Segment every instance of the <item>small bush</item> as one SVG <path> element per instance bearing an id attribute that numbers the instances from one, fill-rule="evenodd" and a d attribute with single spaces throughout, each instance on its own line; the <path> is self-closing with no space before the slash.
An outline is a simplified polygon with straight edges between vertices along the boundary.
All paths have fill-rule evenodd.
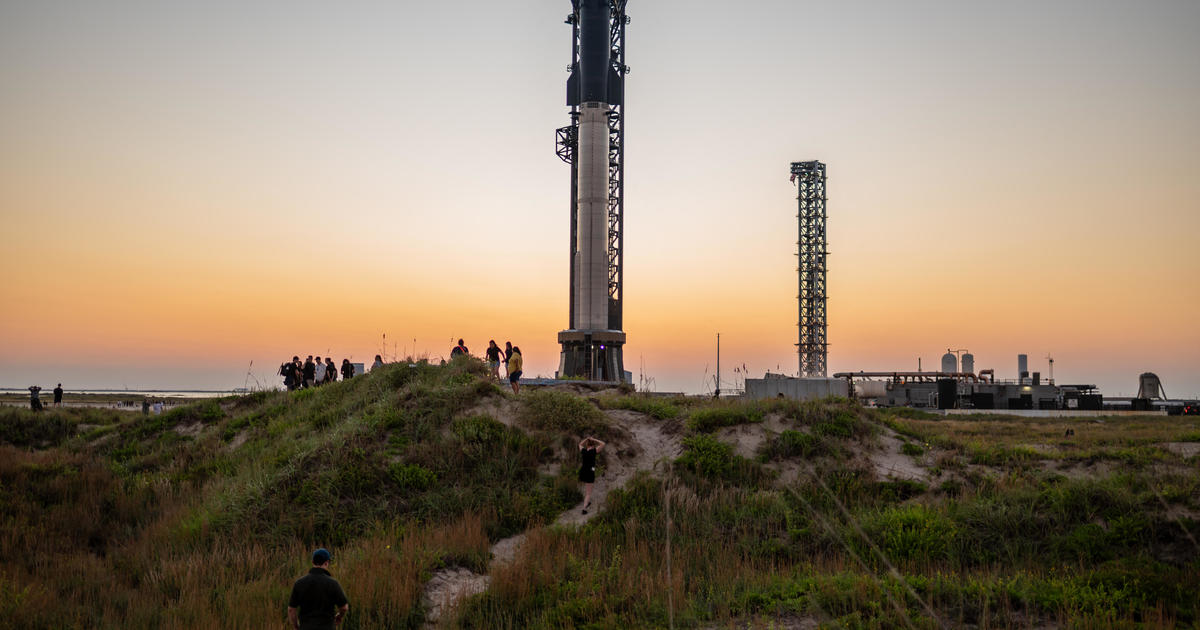
<path id="1" fill-rule="evenodd" d="M 981 465 L 1010 468 L 1019 468 L 1025 466 L 1041 457 L 1037 452 L 1027 447 L 1008 447 L 998 444 L 987 444 L 973 443 L 967 446 L 970 453 L 970 463 Z"/>
<path id="2" fill-rule="evenodd" d="M 924 449 L 920 446 L 914 443 L 906 442 L 901 447 L 900 451 L 903 454 L 915 457 L 920 456 L 924 454 Z"/>
<path id="3" fill-rule="evenodd" d="M 607 434 L 608 426 L 602 413 L 586 399 L 569 393 L 547 390 L 532 391 L 523 397 L 522 418 L 527 425 L 535 429 L 559 431 L 577 434 L 589 433 Z"/>
<path id="4" fill-rule="evenodd" d="M 681 412 L 680 406 L 672 399 L 668 398 L 631 395 L 624 396 L 606 396 L 598 399 L 601 405 L 607 409 L 624 409 L 643 413 L 661 420 L 677 418 Z"/>
<path id="5" fill-rule="evenodd" d="M 31 411 L 9 408 L 4 408 L 0 413 L 0 442 L 5 442 L 15 446 L 28 447 L 32 446 L 37 447 L 57 445 L 74 435 L 76 424 L 62 414 L 54 413 L 35 413 Z"/>
<path id="6" fill-rule="evenodd" d="M 814 434 L 821 436 L 825 436 L 839 438 L 849 438 L 853 436 L 858 428 L 857 426 L 860 422 L 859 418 L 855 415 L 849 412 L 841 412 L 836 415 L 822 422 L 817 423 L 813 427 Z"/>
<path id="7" fill-rule="evenodd" d="M 822 439 L 810 434 L 793 430 L 785 430 L 764 445 L 762 454 L 769 459 L 780 459 L 794 457 L 811 457 L 828 451 Z"/>
<path id="8" fill-rule="evenodd" d="M 944 559 L 949 556 L 957 533 L 955 523 L 941 513 L 920 505 L 907 505 L 889 508 L 863 519 L 862 524 L 863 530 L 880 548 L 889 560 Z M 865 545 L 860 543 L 864 553 L 868 551 Z"/>
<path id="9" fill-rule="evenodd" d="M 727 426 L 762 422 L 764 418 L 763 412 L 758 407 L 741 404 L 706 408 L 693 411 L 687 421 L 687 426 L 691 431 L 705 433 Z"/>
<path id="10" fill-rule="evenodd" d="M 674 461 L 682 470 L 695 474 L 702 478 L 731 482 L 750 486 L 764 477 L 764 473 L 759 465 L 741 456 L 734 454 L 731 446 L 708 434 L 701 434 L 685 438 L 683 444 L 685 453 Z"/>
<path id="11" fill-rule="evenodd" d="M 389 474 L 394 481 L 403 488 L 418 490 L 426 490 L 436 482 L 436 474 L 421 466 L 413 464 L 407 465 L 396 463 L 389 466 Z"/>

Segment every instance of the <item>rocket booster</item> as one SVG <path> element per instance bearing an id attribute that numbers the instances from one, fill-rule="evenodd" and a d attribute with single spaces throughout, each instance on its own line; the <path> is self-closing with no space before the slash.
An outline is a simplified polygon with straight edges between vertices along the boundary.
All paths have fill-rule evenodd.
<path id="1" fill-rule="evenodd" d="M 620 81 L 611 63 L 611 0 L 574 0 L 578 10 L 579 56 L 568 83 L 568 104 L 579 108 L 577 147 L 575 157 L 578 177 L 577 194 L 577 240 L 572 272 L 574 276 L 574 319 L 571 323 L 573 330 L 603 330 L 609 328 L 608 227 L 609 170 L 609 132 L 608 119 L 611 104 L 620 104 Z"/>

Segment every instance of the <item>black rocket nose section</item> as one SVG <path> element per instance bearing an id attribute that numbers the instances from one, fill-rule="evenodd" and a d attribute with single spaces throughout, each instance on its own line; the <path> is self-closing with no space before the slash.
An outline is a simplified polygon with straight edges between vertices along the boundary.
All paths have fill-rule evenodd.
<path id="1" fill-rule="evenodd" d="M 611 33 L 611 0 L 581 0 L 579 4 L 579 23 L 580 43 L 578 77 L 580 92 L 579 102 L 608 102 L 609 96 Z"/>

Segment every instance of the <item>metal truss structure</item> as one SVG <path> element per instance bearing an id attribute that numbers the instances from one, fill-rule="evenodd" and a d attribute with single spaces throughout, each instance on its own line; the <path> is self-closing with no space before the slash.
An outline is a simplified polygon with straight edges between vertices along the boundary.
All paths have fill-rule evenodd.
<path id="1" fill-rule="evenodd" d="M 622 98 L 610 104 L 608 119 L 609 135 L 608 251 L 609 330 L 623 330 L 623 192 L 624 104 Z M 571 165 L 570 241 L 568 271 L 571 278 L 569 295 L 575 295 L 574 274 L 570 273 L 575 257 L 577 245 L 577 197 L 578 175 L 575 155 L 578 144 L 578 106 L 571 105 L 571 124 L 556 130 L 556 152 L 559 158 Z M 629 70 L 625 63 L 625 32 L 630 20 L 626 13 L 627 0 L 611 0 L 611 64 L 621 84 L 616 88 L 618 94 L 624 95 L 624 79 Z M 572 25 L 572 58 L 568 71 L 576 67 L 579 62 L 580 35 L 578 24 L 579 10 L 577 2 L 573 2 L 575 9 L 565 22 Z M 575 322 L 573 300 L 569 314 L 569 322 Z"/>
<path id="2" fill-rule="evenodd" d="M 828 254 L 826 232 L 826 165 L 818 161 L 791 162 L 791 180 L 798 185 L 798 219 L 799 229 L 798 252 L 799 300 L 799 340 L 797 345 L 799 357 L 799 376 L 804 377 L 827 377 L 827 344 L 826 288 L 826 259 Z"/>

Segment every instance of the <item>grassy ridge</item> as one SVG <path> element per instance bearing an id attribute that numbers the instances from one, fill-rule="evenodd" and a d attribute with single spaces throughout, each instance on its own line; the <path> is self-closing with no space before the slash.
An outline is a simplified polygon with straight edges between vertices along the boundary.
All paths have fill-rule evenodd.
<path id="1" fill-rule="evenodd" d="M 998 418 L 975 422 L 868 411 L 847 400 L 733 402 L 602 394 L 589 399 L 557 391 L 528 391 L 515 400 L 487 379 L 482 363 L 467 359 L 440 366 L 399 364 L 323 388 L 204 401 L 149 418 L 96 409 L 0 410 L 0 613 L 15 628 L 282 628 L 289 585 L 306 569 L 305 553 L 319 544 L 334 549 L 334 570 L 353 602 L 344 628 L 417 628 L 424 622 L 420 593 L 432 570 L 452 564 L 492 574 L 491 589 L 462 603 L 447 625 L 473 628 L 720 627 L 801 616 L 835 627 L 954 626 L 1024 627 L 1046 621 L 1077 627 L 1193 626 L 1200 583 L 1200 463 L 1161 446 L 1200 431 L 1177 420 L 1042 423 Z M 597 517 L 578 530 L 540 527 L 581 499 L 574 481 L 573 443 L 584 433 L 625 440 L 601 409 L 630 410 L 687 427 L 682 452 L 669 471 L 611 490 Z M 889 427 L 905 440 L 901 452 L 930 469 L 929 482 L 880 480 L 865 458 Z M 718 437 L 723 426 L 781 426 L 749 457 Z M 531 534 L 514 564 L 491 566 L 489 544 L 524 530 Z M 516 417 L 511 427 L 486 411 L 503 400 Z M 1074 440 L 1062 437 L 1066 425 L 1077 428 Z"/>

